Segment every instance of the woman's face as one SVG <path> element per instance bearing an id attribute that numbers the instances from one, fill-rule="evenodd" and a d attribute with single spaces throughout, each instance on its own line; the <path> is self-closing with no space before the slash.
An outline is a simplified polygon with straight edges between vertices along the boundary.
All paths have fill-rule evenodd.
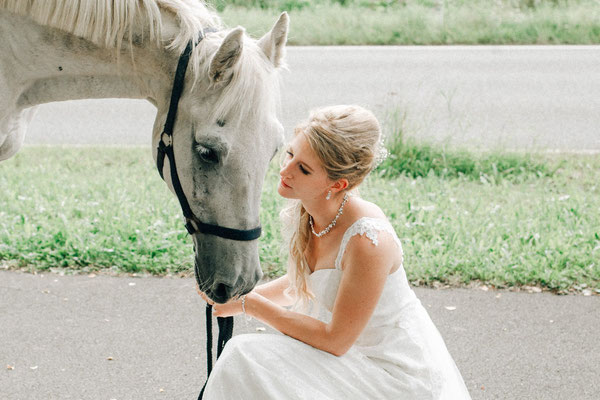
<path id="1" fill-rule="evenodd" d="M 298 199 L 302 201 L 324 198 L 332 183 L 328 178 L 325 170 L 321 162 L 310 146 L 304 134 L 301 133 L 296 135 L 286 149 L 286 155 L 280 173 L 280 182 L 278 186 L 278 192 L 282 197 L 290 199 Z"/>

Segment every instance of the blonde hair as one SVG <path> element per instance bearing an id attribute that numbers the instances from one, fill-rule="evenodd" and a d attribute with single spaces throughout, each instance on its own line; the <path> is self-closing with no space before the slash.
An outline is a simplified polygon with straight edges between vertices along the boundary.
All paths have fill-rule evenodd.
<path id="1" fill-rule="evenodd" d="M 356 188 L 376 166 L 382 153 L 380 125 L 373 113 L 359 106 L 353 105 L 337 105 L 318 109 L 311 112 L 308 120 L 298 125 L 294 131 L 294 135 L 304 134 L 311 148 L 318 157 L 330 180 L 335 181 L 344 178 L 348 181 L 347 192 Z M 289 243 L 288 275 L 290 282 L 290 292 L 297 299 L 297 304 L 306 307 L 309 301 L 314 298 L 307 281 L 310 270 L 304 254 L 310 237 L 309 215 L 300 201 L 293 201 L 291 205 L 281 212 L 285 236 Z"/>

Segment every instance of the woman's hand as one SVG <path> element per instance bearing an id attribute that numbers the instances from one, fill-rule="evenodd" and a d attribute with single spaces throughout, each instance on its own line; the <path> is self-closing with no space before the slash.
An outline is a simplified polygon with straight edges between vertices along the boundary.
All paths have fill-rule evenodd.
<path id="1" fill-rule="evenodd" d="M 242 313 L 241 299 L 233 299 L 226 303 L 222 304 L 216 303 L 210 299 L 207 295 L 200 290 L 196 283 L 196 289 L 198 293 L 204 301 L 213 306 L 213 314 L 217 317 L 223 317 L 234 316 Z"/>

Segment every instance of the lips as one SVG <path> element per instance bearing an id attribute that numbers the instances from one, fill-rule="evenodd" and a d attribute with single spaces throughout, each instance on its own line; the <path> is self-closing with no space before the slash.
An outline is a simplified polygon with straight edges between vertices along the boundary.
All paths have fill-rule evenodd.
<path id="1" fill-rule="evenodd" d="M 282 178 L 280 181 L 280 182 L 283 187 L 288 188 L 292 188 L 284 182 Z"/>

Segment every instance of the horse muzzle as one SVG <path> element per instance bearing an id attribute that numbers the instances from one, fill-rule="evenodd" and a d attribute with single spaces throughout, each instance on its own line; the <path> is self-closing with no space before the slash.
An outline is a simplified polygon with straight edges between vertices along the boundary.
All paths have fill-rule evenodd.
<path id="1" fill-rule="evenodd" d="M 231 299 L 250 292 L 261 279 L 262 275 L 258 254 L 258 241 L 246 242 L 233 241 L 215 236 L 198 233 L 193 235 L 195 247 L 195 275 L 198 286 L 212 300 L 218 303 L 225 303 Z"/>

